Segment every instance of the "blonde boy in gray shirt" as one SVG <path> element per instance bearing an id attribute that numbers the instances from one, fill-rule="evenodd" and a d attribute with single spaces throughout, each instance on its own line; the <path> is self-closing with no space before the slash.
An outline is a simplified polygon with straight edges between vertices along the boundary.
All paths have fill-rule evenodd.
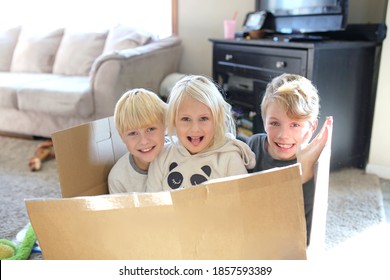
<path id="1" fill-rule="evenodd" d="M 148 171 L 149 165 L 160 153 L 163 150 L 165 141 L 165 113 L 167 104 L 158 97 L 154 92 L 141 88 L 137 88 L 124 93 L 118 101 L 115 108 L 114 117 L 116 127 L 124 144 L 126 145 L 128 152 L 119 159 L 112 168 L 108 177 L 109 193 L 144 192 Z"/>

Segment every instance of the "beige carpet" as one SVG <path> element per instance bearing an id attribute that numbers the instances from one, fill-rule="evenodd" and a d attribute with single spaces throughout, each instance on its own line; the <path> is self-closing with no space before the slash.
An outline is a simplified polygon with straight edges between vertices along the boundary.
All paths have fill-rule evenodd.
<path id="1" fill-rule="evenodd" d="M 381 193 L 379 178 L 375 175 L 366 174 L 364 170 L 348 168 L 338 171 L 332 172 L 330 176 L 329 188 L 328 209 L 326 235 L 326 242 L 328 250 L 344 242 L 349 239 L 357 236 L 376 225 L 382 224 L 385 220 L 382 192 Z"/>
<path id="2" fill-rule="evenodd" d="M 57 197 L 61 197 L 56 167 L 55 160 L 45 162 L 41 171 L 37 172 L 30 172 L 28 166 L 28 162 L 34 153 L 36 146 L 42 141 L 36 141 L 5 137 L 0 137 L 0 238 L 12 239 L 29 221 L 26 209 L 24 203 L 24 198 Z"/>
<path id="3" fill-rule="evenodd" d="M 30 172 L 27 163 L 40 141 L 34 140 L 27 140 L 5 137 L 0 137 L 0 238 L 14 239 L 16 235 L 29 221 L 24 202 L 24 198 L 61 197 L 55 160 L 48 161 L 43 164 L 43 169 L 38 172 Z M 379 179 L 375 176 L 365 174 L 363 170 L 355 169 L 343 169 L 343 170 L 331 173 L 330 182 L 326 237 L 326 247 L 328 251 L 335 251 L 350 240 L 364 235 L 384 221 L 384 214 L 381 191 L 379 185 Z"/>

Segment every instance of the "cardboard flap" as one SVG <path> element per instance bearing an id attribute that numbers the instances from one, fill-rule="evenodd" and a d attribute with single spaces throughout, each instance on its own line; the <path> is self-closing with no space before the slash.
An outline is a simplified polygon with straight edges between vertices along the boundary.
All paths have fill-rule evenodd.
<path id="1" fill-rule="evenodd" d="M 210 181 L 200 186 L 170 192 L 109 195 L 43 200 L 26 200 L 27 210 L 45 259 L 223 259 L 306 259 L 306 233 L 300 172 L 299 164 L 288 167 Z"/>
<path id="2" fill-rule="evenodd" d="M 310 244 L 308 248 L 308 255 L 312 258 L 317 258 L 321 256 L 325 251 L 326 225 L 326 221 L 328 206 L 329 180 L 330 163 L 331 153 L 332 131 L 329 131 L 329 134 L 327 144 L 322 151 L 318 160 L 315 166 L 314 172 L 315 190 L 313 206 L 313 211 L 311 231 L 310 238 Z"/>
<path id="3" fill-rule="evenodd" d="M 111 168 L 118 158 L 126 152 L 126 147 L 121 141 L 119 136 L 113 124 L 112 117 L 110 117 L 57 132 L 52 135 L 58 170 L 62 195 L 64 198 L 78 196 L 108 194 L 108 189 L 107 180 L 109 172 Z"/>

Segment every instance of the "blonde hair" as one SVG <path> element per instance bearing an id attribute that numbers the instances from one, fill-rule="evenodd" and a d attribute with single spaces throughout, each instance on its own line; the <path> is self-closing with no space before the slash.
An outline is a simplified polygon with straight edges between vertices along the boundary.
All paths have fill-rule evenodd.
<path id="1" fill-rule="evenodd" d="M 147 127 L 161 121 L 165 124 L 164 120 L 167 104 L 161 100 L 159 96 L 153 92 L 142 88 L 137 88 L 125 92 L 118 101 L 115 108 L 114 115 L 115 124 L 118 132 L 122 133 L 131 129 Z"/>
<path id="2" fill-rule="evenodd" d="M 293 74 L 282 74 L 271 81 L 267 86 L 261 105 L 261 111 L 263 122 L 265 122 L 267 109 L 270 103 L 276 102 L 284 108 L 288 117 L 294 119 L 308 120 L 313 125 L 319 115 L 320 108 L 318 91 L 311 82 L 311 81 L 302 76 Z"/>
<path id="3" fill-rule="evenodd" d="M 168 132 L 171 137 L 175 134 L 175 120 L 177 116 L 179 107 L 184 97 L 190 97 L 202 103 L 210 108 L 214 121 L 214 127 L 215 131 L 213 145 L 211 146 L 218 146 L 224 143 L 227 132 L 236 135 L 235 124 L 231 110 L 231 105 L 225 101 L 223 96 L 216 83 L 214 83 L 211 79 L 204 76 L 196 75 L 186 75 L 174 85 L 168 98 L 168 107 L 166 119 Z"/>

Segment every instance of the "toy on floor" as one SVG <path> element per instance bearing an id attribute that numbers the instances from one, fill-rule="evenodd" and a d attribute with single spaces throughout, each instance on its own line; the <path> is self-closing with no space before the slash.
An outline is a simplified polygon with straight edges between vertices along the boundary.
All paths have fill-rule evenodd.
<path id="1" fill-rule="evenodd" d="M 36 236 L 34 231 L 31 225 L 29 225 L 25 234 L 24 238 L 19 246 L 16 245 L 12 242 L 6 239 L 0 239 L 0 260 L 27 260 L 29 257 L 36 243 Z"/>
<path id="2" fill-rule="evenodd" d="M 29 167 L 31 171 L 37 171 L 41 169 L 42 167 L 42 162 L 51 159 L 55 157 L 54 153 L 54 149 L 52 140 L 48 140 L 39 144 L 35 152 L 34 156 L 30 159 L 29 163 Z"/>

